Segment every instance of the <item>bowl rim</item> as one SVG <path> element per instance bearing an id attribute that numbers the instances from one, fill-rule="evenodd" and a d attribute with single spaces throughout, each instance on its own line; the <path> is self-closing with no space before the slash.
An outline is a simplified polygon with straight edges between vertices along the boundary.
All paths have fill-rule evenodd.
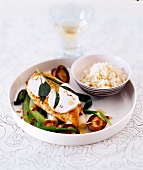
<path id="1" fill-rule="evenodd" d="M 125 86 L 126 83 L 130 80 L 131 74 L 131 67 L 127 61 L 120 57 L 111 55 L 99 54 L 90 54 L 92 55 L 88 55 L 82 56 L 76 60 L 75 60 L 71 66 L 71 73 L 76 82 L 83 87 L 87 89 L 89 89 L 93 91 L 105 91 L 116 90 L 114 89 L 119 88 Z M 76 63 L 81 61 L 86 58 L 91 57 L 95 57 L 93 56 L 98 57 L 102 57 L 104 59 L 108 58 L 109 60 L 109 57 L 114 60 L 118 60 L 117 59 L 121 61 L 126 64 L 129 72 L 129 74 L 127 74 L 127 79 L 121 84 L 117 86 L 109 88 L 99 88 L 91 87 L 83 83 L 78 79 L 76 78 L 73 69 L 74 71 L 74 66 Z M 93 65 L 92 63 L 91 65 Z"/>

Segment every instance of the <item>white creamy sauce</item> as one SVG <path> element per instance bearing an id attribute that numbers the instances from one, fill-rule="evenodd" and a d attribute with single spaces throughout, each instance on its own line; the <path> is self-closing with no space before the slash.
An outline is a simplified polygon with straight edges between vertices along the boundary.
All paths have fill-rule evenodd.
<path id="1" fill-rule="evenodd" d="M 78 96 L 69 91 L 68 91 L 61 87 L 59 87 L 59 95 L 60 99 L 58 104 L 55 109 L 54 106 L 56 96 L 56 92 L 52 91 L 51 92 L 49 95 L 48 101 L 49 105 L 51 108 L 53 110 L 60 113 L 65 113 L 70 111 L 77 107 L 78 103 L 79 105 L 80 103 Z M 62 84 L 65 85 L 67 86 L 67 84 Z M 54 97 L 54 101 L 53 99 Z"/>
<path id="2" fill-rule="evenodd" d="M 51 89 L 48 100 L 48 103 L 51 109 L 53 110 L 55 102 L 56 96 L 56 91 L 53 89 Z"/>
<path id="3" fill-rule="evenodd" d="M 32 78 L 34 79 L 30 79 L 28 83 L 28 87 L 31 92 L 36 96 L 39 97 L 38 92 L 39 92 L 39 88 L 41 84 L 41 81 L 43 83 L 47 80 L 45 78 L 39 75 L 40 76 L 36 76 Z"/>

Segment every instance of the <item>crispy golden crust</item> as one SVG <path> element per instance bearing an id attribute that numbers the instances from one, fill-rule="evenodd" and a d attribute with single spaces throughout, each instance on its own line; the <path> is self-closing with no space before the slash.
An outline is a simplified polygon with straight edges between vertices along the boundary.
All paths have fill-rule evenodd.
<path id="1" fill-rule="evenodd" d="M 27 90 L 28 94 L 35 104 L 40 107 L 44 110 L 49 114 L 55 117 L 56 117 L 62 121 L 66 122 L 70 122 L 74 125 L 76 126 L 78 125 L 79 117 L 79 113 L 80 113 L 82 109 L 82 105 L 80 104 L 74 109 L 66 113 L 61 113 L 63 114 L 53 111 L 49 106 L 48 102 L 48 98 L 47 96 L 44 102 L 41 101 L 40 97 L 35 96 L 29 89 L 27 85 Z M 52 82 L 53 81 L 48 81 L 49 85 L 57 91 L 58 91 L 59 87 Z M 51 77 L 55 79 L 56 78 L 51 75 L 52 74 L 47 73 L 43 73 L 43 74 Z M 37 72 L 33 74 L 30 78 L 31 79 L 35 76 L 40 75 Z M 58 78 L 57 80 L 59 81 Z"/>

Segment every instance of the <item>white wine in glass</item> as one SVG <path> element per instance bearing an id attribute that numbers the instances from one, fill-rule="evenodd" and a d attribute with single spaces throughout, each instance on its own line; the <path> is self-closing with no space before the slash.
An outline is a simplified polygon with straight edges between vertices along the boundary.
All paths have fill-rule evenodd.
<path id="1" fill-rule="evenodd" d="M 67 57 L 72 57 L 70 56 L 76 57 L 74 56 L 78 57 L 82 55 L 82 52 L 80 42 L 80 38 L 86 29 L 87 28 L 92 16 L 93 11 L 92 10 L 88 5 L 75 3 L 67 3 L 65 4 L 59 5 L 55 5 L 51 10 L 50 14 L 54 25 L 58 32 L 61 40 L 62 48 L 62 54 Z"/>
<path id="2" fill-rule="evenodd" d="M 69 55 L 74 55 L 76 52 L 76 55 L 80 55 L 81 51 L 81 48 L 79 40 L 80 40 L 80 37 L 84 31 L 87 27 L 88 26 L 88 22 L 84 20 L 80 20 L 78 21 L 71 21 L 73 22 L 66 21 L 62 22 L 62 20 L 60 23 L 60 21 L 55 24 L 56 27 L 59 34 L 61 38 L 62 43 L 64 50 L 65 56 L 66 54 Z"/>

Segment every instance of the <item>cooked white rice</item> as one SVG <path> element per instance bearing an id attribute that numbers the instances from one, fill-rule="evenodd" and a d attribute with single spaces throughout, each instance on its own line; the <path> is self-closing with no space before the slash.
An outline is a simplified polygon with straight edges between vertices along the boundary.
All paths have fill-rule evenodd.
<path id="1" fill-rule="evenodd" d="M 81 80 L 82 83 L 91 87 L 100 88 L 110 88 L 118 86 L 125 82 L 127 80 L 127 76 L 124 72 L 123 68 L 118 68 L 106 62 L 103 63 L 99 62 L 94 64 L 90 67 L 85 70 L 83 74 L 83 76 Z"/>

